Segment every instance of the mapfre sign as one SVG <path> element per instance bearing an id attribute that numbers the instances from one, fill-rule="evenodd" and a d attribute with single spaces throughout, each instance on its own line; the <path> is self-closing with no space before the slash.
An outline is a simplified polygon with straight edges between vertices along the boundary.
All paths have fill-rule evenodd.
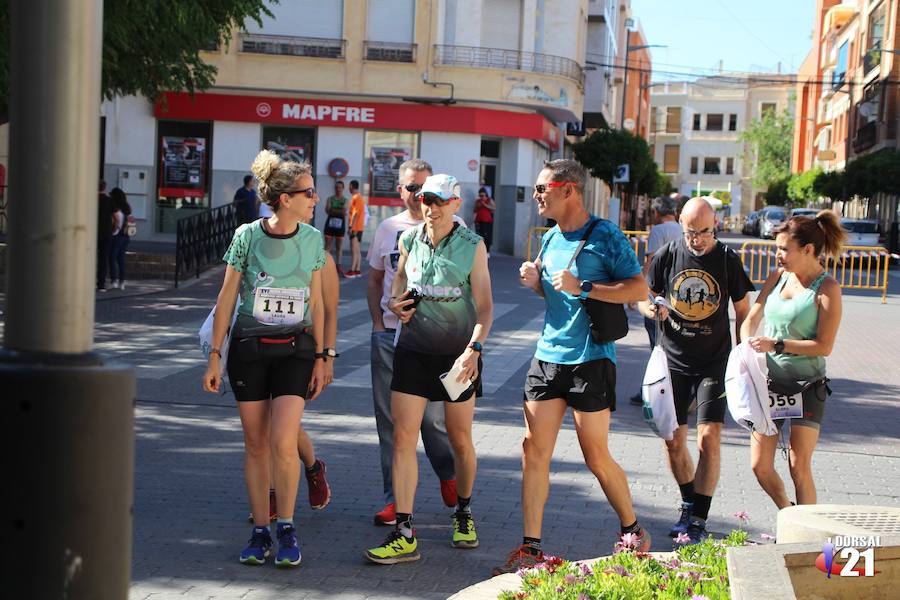
<path id="1" fill-rule="evenodd" d="M 249 122 L 290 125 L 350 127 L 391 130 L 467 133 L 529 139 L 541 142 L 554 150 L 559 148 L 560 138 L 556 127 L 539 114 L 468 107 L 453 107 L 407 103 L 366 103 L 205 93 L 192 95 L 185 93 L 168 93 L 155 107 L 154 114 L 159 119 Z"/>

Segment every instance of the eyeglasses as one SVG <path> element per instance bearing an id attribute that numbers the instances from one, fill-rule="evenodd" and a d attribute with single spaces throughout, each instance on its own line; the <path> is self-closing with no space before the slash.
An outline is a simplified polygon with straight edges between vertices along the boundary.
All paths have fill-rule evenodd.
<path id="1" fill-rule="evenodd" d="M 414 194 L 419 191 L 422 187 L 422 184 L 411 183 L 403 186 L 402 187 L 407 191 Z"/>
<path id="2" fill-rule="evenodd" d="M 714 232 L 713 229 L 708 228 L 698 231 L 693 231 L 691 230 L 683 231 L 683 235 L 685 239 L 689 241 L 695 239 L 706 239 L 711 238 Z"/>
<path id="3" fill-rule="evenodd" d="M 429 206 L 436 205 L 440 207 L 447 205 L 450 201 L 450 199 L 446 200 L 435 194 L 427 193 L 419 196 L 420 200 L 425 206 Z"/>
<path id="4" fill-rule="evenodd" d="M 292 195 L 300 193 L 304 193 L 310 199 L 316 196 L 317 194 L 315 187 L 310 187 L 305 189 L 295 190 L 289 190 L 282 193 L 286 193 L 284 194 Z"/>
<path id="5" fill-rule="evenodd" d="M 537 194 L 544 194 L 550 189 L 556 188 L 563 187 L 570 184 L 574 184 L 576 182 L 568 181 L 561 181 L 557 182 L 555 181 L 544 184 L 538 184 L 534 186 L 534 189 Z"/>

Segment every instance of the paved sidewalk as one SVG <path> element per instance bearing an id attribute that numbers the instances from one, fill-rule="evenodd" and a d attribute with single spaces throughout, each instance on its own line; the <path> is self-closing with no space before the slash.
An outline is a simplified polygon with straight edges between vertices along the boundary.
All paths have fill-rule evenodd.
<path id="1" fill-rule="evenodd" d="M 186 288 L 113 299 L 111 292 L 97 304 L 97 348 L 105 355 L 137 366 L 138 384 L 132 599 L 231 598 L 443 598 L 485 577 L 520 540 L 520 445 L 522 433 L 521 389 L 542 316 L 543 300 L 518 286 L 516 259 L 496 255 L 491 261 L 497 316 L 484 359 L 487 396 L 478 403 L 474 436 L 480 464 L 473 507 L 482 546 L 469 552 L 450 547 L 450 513 L 440 502 L 438 482 L 420 451 L 420 480 L 415 519 L 423 560 L 390 567 L 365 564 L 363 550 L 380 542 L 388 530 L 372 526 L 372 515 L 381 508 L 381 477 L 368 379 L 369 319 L 365 299 L 365 279 L 342 281 L 336 383 L 307 408 L 304 423 L 326 463 L 334 497 L 326 509 L 314 512 L 307 507 L 305 483 L 301 482 L 296 515 L 304 563 L 296 570 L 240 566 L 236 557 L 250 533 L 242 468 L 242 437 L 232 394 L 210 395 L 199 390 L 203 366 L 195 333 L 211 307 L 221 281 L 221 270 L 215 270 Z M 895 359 L 900 355 L 900 299 L 892 294 L 884 306 L 877 294 L 846 294 L 845 315 L 829 368 L 834 395 L 830 398 L 814 466 L 822 502 L 897 505 L 900 494 L 900 447 L 896 428 L 900 378 Z M 631 332 L 619 345 L 619 407 L 613 418 L 611 448 L 629 476 L 638 514 L 654 535 L 654 550 L 669 550 L 666 533 L 675 517 L 679 496 L 661 445 L 626 399 L 637 390 L 648 353 L 646 335 L 637 315 L 632 315 Z M 557 443 L 543 540 L 547 551 L 573 559 L 609 553 L 619 526 L 598 485 L 585 469 L 569 416 Z M 757 484 L 749 466 L 747 435 L 729 420 L 722 449 L 722 477 L 710 516 L 710 528 L 724 533 L 737 525 L 734 512 L 746 509 L 752 535 L 774 531 L 775 509 Z M 786 476 L 786 463 L 779 457 L 777 467 Z"/>

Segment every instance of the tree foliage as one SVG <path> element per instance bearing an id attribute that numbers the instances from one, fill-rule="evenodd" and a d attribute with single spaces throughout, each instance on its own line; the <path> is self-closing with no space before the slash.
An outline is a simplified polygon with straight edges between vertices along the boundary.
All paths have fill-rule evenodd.
<path id="1" fill-rule="evenodd" d="M 821 168 L 816 167 L 803 173 L 790 175 L 787 188 L 787 194 L 790 200 L 796 205 L 804 204 L 808 201 L 813 200 L 818 196 L 814 188 L 814 182 L 820 176 L 822 172 Z"/>
<path id="2" fill-rule="evenodd" d="M 763 188 L 790 176 L 790 163 L 794 124 L 792 115 L 787 109 L 778 114 L 767 112 L 759 119 L 753 119 L 739 138 L 749 146 L 750 155 L 744 158 L 754 165 L 752 183 L 758 188 Z"/>
<path id="3" fill-rule="evenodd" d="M 841 200 L 845 198 L 845 180 L 843 171 L 829 171 L 825 172 L 820 172 L 815 179 L 813 183 L 813 190 L 819 196 L 826 197 L 832 200 Z"/>
<path id="4" fill-rule="evenodd" d="M 789 198 L 788 193 L 788 183 L 791 176 L 788 175 L 769 183 L 767 191 L 765 193 L 765 200 L 767 205 L 775 205 L 784 206 L 787 202 Z"/>
<path id="5" fill-rule="evenodd" d="M 599 129 L 583 140 L 573 145 L 574 156 L 594 176 L 612 186 L 616 169 L 623 164 L 630 164 L 630 182 L 623 185 L 627 191 L 642 194 L 656 194 L 659 189 L 664 187 L 656 164 L 653 160 L 646 140 L 625 130 L 615 129 Z"/>
<path id="6" fill-rule="evenodd" d="M 900 195 L 900 153 L 889 148 L 875 153 L 859 157 L 849 162 L 844 170 L 819 173 L 814 180 L 812 186 L 815 193 L 833 200 L 849 198 L 855 196 L 870 198 L 880 193 L 895 195 Z"/>
<path id="7" fill-rule="evenodd" d="M 279 0 L 104 0 L 103 14 L 102 95 L 107 99 L 119 95 L 141 94 L 154 102 L 165 91 L 194 91 L 208 88 L 214 83 L 217 71 L 214 66 L 204 63 L 198 53 L 214 43 L 229 43 L 233 27 L 240 27 L 248 17 L 260 24 L 262 16 L 273 16 L 267 6 Z M 9 76 L 9 0 L 0 0 L 0 114 L 5 122 L 8 112 Z"/>

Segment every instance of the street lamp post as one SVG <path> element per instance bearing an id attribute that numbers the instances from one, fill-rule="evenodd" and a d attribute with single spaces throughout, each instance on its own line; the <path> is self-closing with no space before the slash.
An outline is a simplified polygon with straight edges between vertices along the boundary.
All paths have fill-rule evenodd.
<path id="1" fill-rule="evenodd" d="M 628 62 L 628 58 L 631 51 L 639 50 L 649 48 L 658 48 L 667 47 L 664 45 L 652 44 L 648 44 L 632 46 L 626 44 L 626 48 L 624 64 L 623 87 L 622 103 L 620 119 L 620 129 L 624 128 L 624 123 L 627 98 L 628 70 L 629 72 Z"/>
<path id="2" fill-rule="evenodd" d="M 9 3 L 9 174 L 7 289 L 4 338 L 0 354 L 0 427 L 6 464 L 6 497 L 9 503 L 4 520 L 0 575 L 6 598 L 126 599 L 130 582 L 135 380 L 131 367 L 108 365 L 93 351 L 100 109 L 103 0 L 33 0 Z"/>

